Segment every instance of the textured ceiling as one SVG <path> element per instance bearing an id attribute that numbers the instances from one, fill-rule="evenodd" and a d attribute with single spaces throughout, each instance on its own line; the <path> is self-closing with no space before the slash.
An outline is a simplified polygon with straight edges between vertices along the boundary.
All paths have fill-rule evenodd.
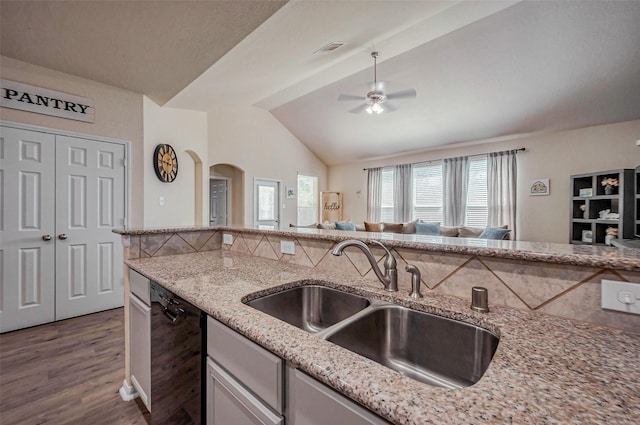
<path id="1" fill-rule="evenodd" d="M 640 1 L 468 1 L 380 0 L 360 1 L 312 0 L 270 1 L 0 1 L 1 53 L 16 59 L 145 94 L 158 103 L 172 107 L 206 111 L 235 105 L 260 107 L 268 111 L 328 165 L 396 155 L 473 141 L 591 126 L 640 118 Z M 416 88 L 417 98 L 394 102 L 397 111 L 376 116 L 349 114 L 358 102 L 336 102 L 341 93 L 364 96 L 372 77 L 371 50 L 380 51 L 378 78 L 386 82 L 388 92 Z M 346 44 L 332 53 L 313 54 L 331 40 Z"/>
<path id="2" fill-rule="evenodd" d="M 279 9 L 287 1 L 12 1 L 2 0 L 0 4 L 0 51 L 2 55 L 106 84 L 145 94 L 159 104 L 164 104 Z"/>

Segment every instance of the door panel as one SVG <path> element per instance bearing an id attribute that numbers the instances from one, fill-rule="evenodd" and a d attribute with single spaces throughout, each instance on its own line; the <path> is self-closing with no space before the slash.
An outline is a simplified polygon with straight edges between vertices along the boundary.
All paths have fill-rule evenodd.
<path id="1" fill-rule="evenodd" d="M 2 208 L 0 219 L 0 275 L 1 279 L 0 298 L 0 332 L 54 321 L 54 295 L 55 279 L 54 272 L 55 245 L 54 238 L 55 185 L 54 177 L 55 139 L 53 135 L 40 132 L 0 127 L 0 201 Z"/>
<path id="2" fill-rule="evenodd" d="M 279 229 L 279 225 L 280 185 L 278 181 L 256 179 L 255 184 L 255 207 L 256 227 L 260 229 Z"/>
<path id="3" fill-rule="evenodd" d="M 124 146 L 119 144 L 93 141 L 65 136 L 56 136 L 56 183 L 58 190 L 57 197 L 56 232 L 58 236 L 56 243 L 56 320 L 116 307 L 123 305 L 123 277 L 122 268 L 118 266 L 122 261 L 122 250 L 118 249 L 120 236 L 111 232 L 113 226 L 121 225 L 124 215 Z"/>
<path id="4" fill-rule="evenodd" d="M 210 225 L 228 225 L 227 213 L 228 207 L 227 203 L 228 191 L 228 181 L 223 179 L 212 179 L 210 182 Z"/>

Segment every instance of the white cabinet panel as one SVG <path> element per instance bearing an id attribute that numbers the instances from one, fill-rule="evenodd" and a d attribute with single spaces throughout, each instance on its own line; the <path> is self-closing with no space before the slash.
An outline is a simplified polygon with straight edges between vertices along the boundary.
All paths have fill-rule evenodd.
<path id="1" fill-rule="evenodd" d="M 151 405 L 151 339 L 151 308 L 131 293 L 129 297 L 130 315 L 129 321 L 130 331 L 130 360 L 131 378 L 132 384 L 138 392 L 142 401 L 149 410 Z M 135 272 L 131 271 L 132 276 Z"/>
<path id="2" fill-rule="evenodd" d="M 289 402 L 288 425 L 315 425 L 338 424 L 361 425 L 389 425 L 389 423 L 363 407 L 297 369 L 289 368 L 288 381 L 288 398 Z"/>
<path id="3" fill-rule="evenodd" d="M 271 410 L 220 366 L 209 358 L 207 362 L 207 425 L 284 425 L 284 418 Z"/>

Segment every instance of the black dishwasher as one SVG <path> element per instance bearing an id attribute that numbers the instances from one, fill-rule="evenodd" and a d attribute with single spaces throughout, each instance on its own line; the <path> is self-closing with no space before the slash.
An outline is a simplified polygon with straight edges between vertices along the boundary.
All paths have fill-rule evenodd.
<path id="1" fill-rule="evenodd" d="M 205 397 L 206 383 L 203 378 L 206 364 L 206 315 L 199 309 L 155 282 L 150 282 L 151 310 L 151 424 L 176 425 L 200 425 L 206 416 L 205 411 Z"/>

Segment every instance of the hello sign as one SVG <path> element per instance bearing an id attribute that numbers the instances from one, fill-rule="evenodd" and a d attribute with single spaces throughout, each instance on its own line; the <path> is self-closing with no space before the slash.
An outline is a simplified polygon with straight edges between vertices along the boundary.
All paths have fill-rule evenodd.
<path id="1" fill-rule="evenodd" d="M 64 118 L 93 123 L 95 116 L 94 100 L 26 84 L 0 79 L 0 106 L 7 108 L 15 109 Z"/>

